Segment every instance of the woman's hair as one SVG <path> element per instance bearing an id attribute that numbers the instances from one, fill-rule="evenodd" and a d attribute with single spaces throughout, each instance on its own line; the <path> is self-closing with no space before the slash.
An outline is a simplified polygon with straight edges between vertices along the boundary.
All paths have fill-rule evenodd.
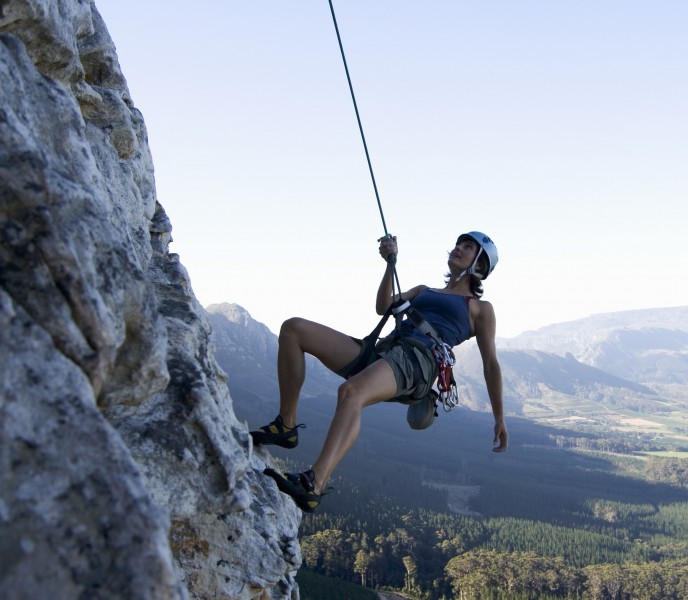
<path id="1" fill-rule="evenodd" d="M 475 297 L 479 298 L 483 295 L 484 291 L 481 279 L 474 275 L 470 275 L 470 286 L 471 292 Z"/>

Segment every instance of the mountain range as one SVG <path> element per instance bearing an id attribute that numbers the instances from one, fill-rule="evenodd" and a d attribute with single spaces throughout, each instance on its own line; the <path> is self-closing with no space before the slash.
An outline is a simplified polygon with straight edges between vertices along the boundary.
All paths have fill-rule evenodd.
<path id="1" fill-rule="evenodd" d="M 507 413 L 549 424 L 622 428 L 683 440 L 688 432 L 688 306 L 628 311 L 600 314 L 574 321 L 552 325 L 511 338 L 497 338 L 497 347 L 504 380 L 504 400 Z M 277 336 L 264 325 L 255 321 L 245 309 L 235 304 L 224 303 L 207 306 L 218 362 L 229 375 L 229 388 L 233 396 L 251 394 L 263 399 L 278 398 L 276 374 Z M 455 371 L 462 406 L 477 412 L 488 412 L 489 407 L 477 344 L 472 340 L 454 349 L 457 361 Z M 334 395 L 341 380 L 309 357 L 304 396 Z"/>

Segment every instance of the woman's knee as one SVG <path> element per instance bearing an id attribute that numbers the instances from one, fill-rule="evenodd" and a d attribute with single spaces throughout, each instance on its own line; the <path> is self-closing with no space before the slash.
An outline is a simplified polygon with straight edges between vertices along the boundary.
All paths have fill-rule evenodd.
<path id="1" fill-rule="evenodd" d="M 306 321 L 305 319 L 298 317 L 293 317 L 284 321 L 281 326 L 279 337 L 282 338 L 297 335 L 301 332 Z"/>
<path id="2" fill-rule="evenodd" d="M 338 388 L 338 406 L 354 405 L 362 409 L 367 406 L 393 398 L 397 393 L 398 386 L 396 377 L 392 368 L 385 360 L 378 360 L 356 375 L 348 379 Z"/>
<path id="3" fill-rule="evenodd" d="M 347 380 L 339 386 L 337 397 L 337 409 L 351 406 L 361 408 L 362 396 L 361 391 L 354 381 L 350 380 Z"/>

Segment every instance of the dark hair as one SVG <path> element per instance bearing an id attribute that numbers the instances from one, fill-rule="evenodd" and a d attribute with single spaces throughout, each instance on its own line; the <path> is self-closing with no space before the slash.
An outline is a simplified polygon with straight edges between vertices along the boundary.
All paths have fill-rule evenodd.
<path id="1" fill-rule="evenodd" d="M 482 297 L 484 290 L 481 279 L 474 275 L 470 275 L 470 286 L 471 292 L 474 296 L 478 298 Z"/>
<path id="2" fill-rule="evenodd" d="M 474 297 L 479 298 L 483 296 L 484 290 L 482 283 L 482 280 L 475 275 L 470 275 L 470 289 L 471 293 Z M 445 284 L 449 283 L 450 274 L 448 272 L 445 276 Z"/>

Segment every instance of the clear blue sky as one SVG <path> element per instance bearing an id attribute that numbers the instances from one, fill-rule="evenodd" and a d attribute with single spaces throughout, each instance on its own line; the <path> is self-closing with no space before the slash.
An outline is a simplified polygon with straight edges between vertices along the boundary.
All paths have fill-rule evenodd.
<path id="1" fill-rule="evenodd" d="M 424 0 L 334 0 L 335 7 L 389 231 L 400 239 L 399 276 L 404 290 L 420 283 L 441 287 L 449 249 L 460 232 L 476 229 L 489 233 L 500 250 L 500 263 L 485 285 L 485 297 L 495 305 L 500 337 L 606 311 L 688 305 L 688 3 L 683 0 Z M 374 297 L 384 266 L 376 251 L 383 230 L 357 127 L 327 0 L 199 0 L 195 2 L 95 0 L 112 36 L 134 102 L 145 118 L 156 171 L 157 194 L 174 225 L 172 251 L 179 253 L 200 303 L 237 302 L 276 333 L 282 320 L 293 315 L 305 316 L 361 337 L 375 325 Z"/>

